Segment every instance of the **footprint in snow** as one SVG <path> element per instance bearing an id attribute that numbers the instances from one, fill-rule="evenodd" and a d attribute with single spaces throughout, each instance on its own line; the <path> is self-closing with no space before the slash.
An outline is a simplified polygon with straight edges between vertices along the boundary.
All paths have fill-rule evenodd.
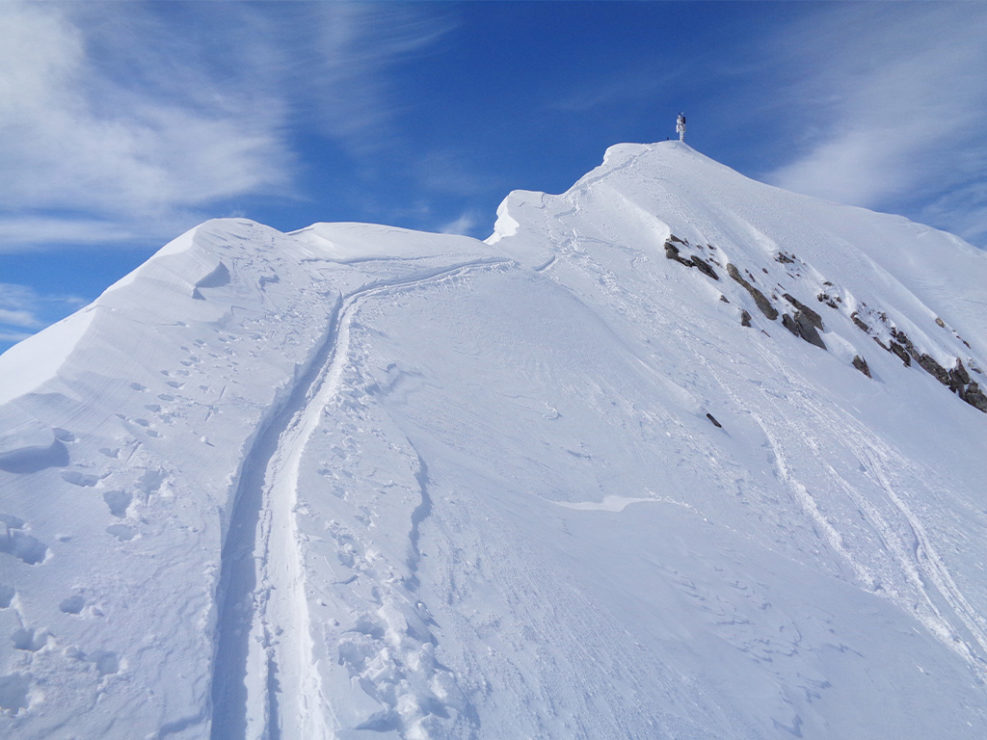
<path id="1" fill-rule="evenodd" d="M 31 678 L 29 674 L 18 674 L 0 675 L 0 711 L 16 715 L 23 709 L 27 709 L 29 705 L 29 693 Z"/>
<path id="2" fill-rule="evenodd" d="M 131 526 L 123 524 L 115 524 L 106 528 L 106 532 L 122 542 L 130 541 L 136 536 L 137 530 Z"/>
<path id="3" fill-rule="evenodd" d="M 103 493 L 103 498 L 112 516 L 119 518 L 124 518 L 128 508 L 133 498 L 132 494 L 126 491 L 114 490 Z"/>
<path id="4" fill-rule="evenodd" d="M 70 443 L 77 441 L 75 434 L 68 430 L 56 427 L 52 429 L 54 437 L 61 442 Z"/>
<path id="5" fill-rule="evenodd" d="M 73 648 L 66 652 L 73 658 L 80 661 L 94 664 L 98 674 L 101 678 L 108 675 L 113 675 L 120 671 L 121 665 L 120 660 L 115 652 L 101 650 L 87 653 L 77 648 Z"/>
<path id="6" fill-rule="evenodd" d="M 86 659 L 95 664 L 98 673 L 101 677 L 103 676 L 115 674 L 120 670 L 120 662 L 115 652 L 105 651 L 98 651 L 89 655 Z"/>
<path id="7" fill-rule="evenodd" d="M 91 474 L 83 473 L 79 471 L 66 471 L 61 474 L 62 479 L 70 484 L 82 487 L 93 487 L 101 480 L 101 476 Z"/>
<path id="8" fill-rule="evenodd" d="M 81 613 L 86 604 L 85 598 L 81 594 L 76 594 L 61 601 L 59 608 L 62 613 L 73 615 L 77 615 Z"/>
<path id="9" fill-rule="evenodd" d="M 5 534 L 0 534 L 0 553 L 5 553 L 18 558 L 28 565 L 35 565 L 41 563 L 46 559 L 48 552 L 47 546 L 39 540 L 23 531 L 26 523 L 18 517 L 0 514 L 0 527 L 5 526 L 6 530 Z"/>
<path id="10" fill-rule="evenodd" d="M 30 652 L 36 652 L 42 649 L 47 645 L 50 634 L 47 630 L 37 630 L 30 628 L 21 628 L 16 630 L 11 636 L 14 649 Z"/>

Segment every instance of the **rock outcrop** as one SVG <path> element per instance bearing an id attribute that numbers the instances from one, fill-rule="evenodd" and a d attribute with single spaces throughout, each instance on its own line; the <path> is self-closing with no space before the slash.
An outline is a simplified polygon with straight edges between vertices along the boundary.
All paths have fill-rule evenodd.
<path id="1" fill-rule="evenodd" d="M 729 262 L 726 267 L 728 275 L 748 291 L 757 306 L 768 319 L 773 321 L 777 319 L 779 312 L 774 307 L 771 302 L 759 289 L 755 287 L 742 276 L 736 266 Z"/>

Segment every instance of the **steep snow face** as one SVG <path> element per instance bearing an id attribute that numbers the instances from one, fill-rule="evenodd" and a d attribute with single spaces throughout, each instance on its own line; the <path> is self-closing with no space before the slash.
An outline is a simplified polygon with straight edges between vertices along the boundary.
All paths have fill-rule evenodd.
<path id="1" fill-rule="evenodd" d="M 986 416 L 978 405 L 987 345 L 985 255 L 947 234 L 897 218 L 808 199 L 753 182 L 678 143 L 613 146 L 600 166 L 560 196 L 515 191 L 503 204 L 488 242 L 360 224 L 320 224 L 287 235 L 242 219 L 206 223 L 175 241 L 81 312 L 0 357 L 0 516 L 0 734 L 13 736 L 194 737 L 982 737 L 987 733 Z"/>

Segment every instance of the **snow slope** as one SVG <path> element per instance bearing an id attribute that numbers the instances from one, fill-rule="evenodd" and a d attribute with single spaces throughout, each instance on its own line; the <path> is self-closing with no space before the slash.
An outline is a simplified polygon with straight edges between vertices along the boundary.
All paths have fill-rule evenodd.
<path id="1" fill-rule="evenodd" d="M 244 219 L 207 222 L 171 243 L 90 306 L 0 356 L 0 587 L 0 735 L 15 737 L 492 737 L 983 737 L 987 732 L 987 498 L 987 419 L 978 396 L 987 356 L 987 256 L 953 236 L 898 218 L 806 198 L 753 182 L 679 143 L 613 146 L 602 164 L 561 196 L 515 191 L 500 208 L 495 232 L 486 242 L 362 224 L 319 224 L 287 235 Z"/>

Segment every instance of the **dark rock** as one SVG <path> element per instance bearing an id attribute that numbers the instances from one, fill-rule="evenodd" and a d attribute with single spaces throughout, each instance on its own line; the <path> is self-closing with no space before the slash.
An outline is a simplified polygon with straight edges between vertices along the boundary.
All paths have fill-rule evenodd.
<path id="1" fill-rule="evenodd" d="M 666 258 L 673 260 L 687 267 L 695 267 L 708 276 L 716 280 L 720 279 L 710 264 L 696 254 L 687 259 L 683 258 L 680 254 L 680 250 L 670 241 L 666 241 L 664 245 Z"/>
<path id="2" fill-rule="evenodd" d="M 718 428 L 722 428 L 722 426 L 711 414 L 707 412 L 706 417 L 714 426 Z"/>
<path id="3" fill-rule="evenodd" d="M 887 349 L 896 355 L 902 360 L 903 364 L 907 367 L 911 365 L 911 358 L 905 347 L 896 342 L 892 341 L 886 349 Z"/>
<path id="4" fill-rule="evenodd" d="M 742 309 L 741 316 L 741 323 L 743 327 L 750 327 L 752 318 L 748 311 Z"/>
<path id="5" fill-rule="evenodd" d="M 863 358 L 858 355 L 855 355 L 852 361 L 853 367 L 868 377 L 872 377 L 868 367 L 867 363 Z"/>
<path id="6" fill-rule="evenodd" d="M 950 386 L 951 382 L 950 375 L 943 366 L 928 354 L 922 353 L 917 356 L 913 355 L 918 365 L 936 378 L 942 385 Z"/>
<path id="7" fill-rule="evenodd" d="M 851 319 L 856 326 L 863 331 L 869 333 L 870 330 L 868 325 L 860 319 L 856 311 L 851 314 Z"/>
<path id="8" fill-rule="evenodd" d="M 688 244 L 688 242 L 674 235 L 675 234 L 670 234 L 668 241 L 678 243 L 683 245 Z"/>
<path id="9" fill-rule="evenodd" d="M 949 387 L 955 392 L 959 392 L 965 386 L 971 382 L 971 378 L 964 367 L 961 360 L 957 358 L 955 366 L 949 370 Z"/>
<path id="10" fill-rule="evenodd" d="M 798 329 L 796 324 L 793 318 L 789 314 L 785 313 L 782 316 L 782 325 L 786 328 L 792 333 L 798 336 Z"/>
<path id="11" fill-rule="evenodd" d="M 808 342 L 824 350 L 828 349 L 818 332 L 816 321 L 810 316 L 806 316 L 803 311 L 797 311 L 794 317 L 799 329 L 799 336 Z"/>
<path id="12" fill-rule="evenodd" d="M 978 383 L 974 382 L 969 384 L 966 388 L 959 393 L 961 399 L 983 412 L 987 413 L 987 397 L 980 389 Z"/>
<path id="13" fill-rule="evenodd" d="M 772 305 L 762 292 L 741 276 L 738 270 L 732 263 L 728 263 L 726 268 L 729 276 L 745 288 L 752 297 L 758 307 L 766 317 L 773 321 L 778 318 L 778 312 Z"/>
<path id="14" fill-rule="evenodd" d="M 950 371 L 950 375 L 954 377 L 961 384 L 968 384 L 972 381 L 970 377 L 963 365 L 961 359 L 957 358 L 954 368 Z"/>
<path id="15" fill-rule="evenodd" d="M 893 326 L 891 328 L 891 336 L 906 349 L 913 358 L 918 359 L 916 350 L 912 342 L 903 331 L 900 330 Z"/>
<path id="16" fill-rule="evenodd" d="M 945 325 L 942 319 L 938 317 L 936 317 L 935 322 L 940 328 L 945 328 Z"/>
<path id="17" fill-rule="evenodd" d="M 987 397 L 980 388 L 977 382 L 971 382 L 971 378 L 961 360 L 957 357 L 955 366 L 948 370 L 927 353 L 920 353 L 904 332 L 892 326 L 891 333 L 894 338 L 886 347 L 877 337 L 873 338 L 882 348 L 893 353 L 900 358 L 906 367 L 910 366 L 912 358 L 923 369 L 956 394 L 965 402 L 987 414 Z M 869 376 L 865 361 L 856 355 L 853 361 L 853 366 Z M 979 372 L 978 368 L 971 366 L 973 370 Z M 858 360 L 862 365 L 858 365 Z"/>
<path id="18" fill-rule="evenodd" d="M 697 255 L 693 255 L 691 259 L 691 263 L 702 272 L 708 276 L 716 280 L 719 280 L 718 276 L 711 266 L 707 262 Z"/>
<path id="19" fill-rule="evenodd" d="M 782 315 L 782 323 L 793 334 L 812 344 L 825 350 L 826 346 L 817 331 L 814 323 L 811 318 L 807 316 L 801 311 L 796 311 L 794 316 L 789 316 L 787 313 Z"/>
<path id="20" fill-rule="evenodd" d="M 812 309 L 796 299 L 788 293 L 784 293 L 783 297 L 796 307 L 815 328 L 819 330 L 824 330 L 823 322 L 820 315 Z"/>
<path id="21" fill-rule="evenodd" d="M 729 300 L 723 295 L 721 294 L 719 298 L 720 301 L 729 304 Z"/>
<path id="22" fill-rule="evenodd" d="M 666 242 L 664 246 L 666 258 L 673 260 L 687 267 L 691 267 L 693 266 L 692 262 L 679 256 L 679 249 L 670 242 Z"/>

